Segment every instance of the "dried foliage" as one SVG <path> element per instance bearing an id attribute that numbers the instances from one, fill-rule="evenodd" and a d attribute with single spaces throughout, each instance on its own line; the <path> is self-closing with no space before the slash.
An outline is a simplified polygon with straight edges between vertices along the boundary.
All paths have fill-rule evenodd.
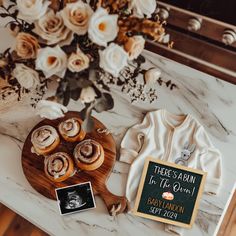
<path id="1" fill-rule="evenodd" d="M 142 64 L 145 63 L 145 58 L 141 55 L 137 58 L 132 60 L 119 74 L 119 76 L 115 77 L 109 73 L 104 71 L 100 66 L 100 56 L 99 51 L 104 50 L 104 46 L 100 46 L 95 43 L 88 37 L 88 33 L 81 35 L 73 34 L 73 40 L 69 45 L 60 47 L 68 57 L 79 48 L 83 54 L 89 58 L 89 67 L 80 72 L 71 72 L 68 67 L 63 77 L 57 77 L 58 87 L 55 95 L 55 99 L 68 106 L 70 99 L 76 100 L 80 99 L 81 92 L 83 88 L 92 87 L 96 94 L 96 100 L 85 104 L 85 108 L 82 113 L 87 119 L 85 123 L 87 127 L 92 127 L 92 121 L 90 117 L 92 110 L 99 112 L 112 109 L 114 105 L 111 89 L 112 85 L 120 88 L 120 90 L 130 96 L 131 102 L 140 101 L 138 100 L 152 102 L 158 98 L 156 88 L 146 88 L 145 82 L 140 82 L 138 75 L 145 75 L 146 70 L 142 70 Z M 123 47 L 130 37 L 138 35 L 160 42 L 165 34 L 164 23 L 159 21 L 155 14 L 149 18 L 139 18 L 133 15 L 132 9 L 130 9 L 130 0 L 90 0 L 89 3 L 94 12 L 99 7 L 105 8 L 109 14 L 118 14 L 118 22 L 119 32 L 113 43 L 117 43 Z M 37 72 L 40 78 L 40 83 L 35 89 L 35 94 L 32 98 L 32 106 L 36 106 L 37 102 L 42 99 L 48 84 L 51 80 L 55 80 L 55 75 L 46 79 L 43 72 L 35 68 L 35 58 L 30 60 L 21 58 L 18 55 L 14 49 L 8 49 L 0 55 L 0 80 L 6 81 L 6 86 L 2 88 L 1 99 L 5 99 L 13 93 L 17 94 L 20 101 L 22 93 L 29 93 L 30 91 L 21 87 L 17 79 L 12 76 L 12 73 L 15 68 L 17 63 L 21 63 Z M 40 36 L 35 33 L 35 24 L 24 20 L 18 17 L 18 10 L 16 0 L 10 0 L 10 4 L 7 7 L 2 5 L 0 0 L 0 17 L 9 19 L 9 23 L 5 26 L 10 29 L 13 35 L 24 32 L 29 34 L 37 40 L 40 48 L 48 47 L 44 41 L 40 40 Z M 51 0 L 50 8 L 57 12 L 63 9 L 67 3 L 77 2 L 75 0 Z M 171 90 L 176 87 L 171 81 L 164 82 L 160 78 L 157 84 L 161 85 L 165 84 Z"/>
<path id="2" fill-rule="evenodd" d="M 132 0 L 99 0 L 97 4 L 98 7 L 102 7 L 106 9 L 111 13 L 119 13 L 117 12 L 121 13 L 122 11 L 125 12 L 128 8 L 131 1 Z"/>
<path id="3" fill-rule="evenodd" d="M 118 23 L 119 25 L 119 31 L 118 35 L 117 40 L 120 44 L 124 44 L 128 39 L 131 36 L 139 34 L 148 36 L 151 39 L 155 41 L 160 41 L 165 33 L 165 30 L 162 23 L 158 21 L 156 22 L 153 21 L 148 19 L 141 19 L 136 17 L 130 16 L 125 18 L 121 18 Z"/>

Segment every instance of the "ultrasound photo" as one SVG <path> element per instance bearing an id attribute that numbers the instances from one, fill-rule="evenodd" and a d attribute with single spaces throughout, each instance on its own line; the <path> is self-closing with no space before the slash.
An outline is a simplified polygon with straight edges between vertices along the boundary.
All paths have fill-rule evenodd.
<path id="1" fill-rule="evenodd" d="M 82 211 L 94 208 L 96 207 L 95 204 L 94 197 L 91 184 L 90 182 L 86 182 L 86 183 L 79 184 L 66 187 L 56 189 L 56 194 L 59 206 L 60 212 L 62 215 L 79 212 Z"/>

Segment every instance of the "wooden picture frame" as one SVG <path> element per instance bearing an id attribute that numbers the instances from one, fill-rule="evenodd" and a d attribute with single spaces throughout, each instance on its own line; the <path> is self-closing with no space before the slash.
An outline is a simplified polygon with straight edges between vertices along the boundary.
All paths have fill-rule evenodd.
<path id="1" fill-rule="evenodd" d="M 200 170 L 195 169 L 184 166 L 178 165 L 173 163 L 167 162 L 161 160 L 157 160 L 151 157 L 148 157 L 145 162 L 137 194 L 134 207 L 132 211 L 134 215 L 157 221 L 182 227 L 187 228 L 191 228 L 194 222 L 202 193 L 203 193 L 203 191 L 207 173 Z M 138 210 L 140 203 L 144 187 L 145 180 L 147 176 L 147 172 L 150 164 L 152 162 L 169 167 L 172 167 L 181 170 L 197 174 L 202 176 L 200 184 L 197 192 L 197 196 L 194 205 L 191 217 L 190 223 L 188 224 L 173 220 L 164 218 L 157 216 L 141 212 Z"/>

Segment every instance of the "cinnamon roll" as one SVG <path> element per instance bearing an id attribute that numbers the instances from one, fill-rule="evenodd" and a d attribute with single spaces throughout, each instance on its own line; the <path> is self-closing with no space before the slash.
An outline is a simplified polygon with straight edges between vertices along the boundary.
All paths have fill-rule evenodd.
<path id="1" fill-rule="evenodd" d="M 84 139 L 86 134 L 84 130 L 82 129 L 81 125 L 82 121 L 78 118 L 71 118 L 64 121 L 59 124 L 59 128 L 58 128 L 61 135 L 65 140 L 71 142 L 80 141 Z"/>
<path id="2" fill-rule="evenodd" d="M 75 149 L 74 150 L 74 154 L 75 162 L 80 169 L 85 170 L 94 170 L 100 167 L 102 164 L 104 160 L 104 150 L 102 146 L 97 142 L 93 140 L 89 139 L 87 139 L 76 145 Z"/>
<path id="3" fill-rule="evenodd" d="M 70 156 L 66 153 L 62 152 L 57 152 L 47 157 L 45 160 L 44 170 L 47 177 L 51 180 L 55 182 L 61 182 L 67 179 L 74 174 L 74 165 L 73 161 Z"/>
<path id="4" fill-rule="evenodd" d="M 34 130 L 31 136 L 31 141 L 35 150 L 35 152 L 41 155 L 45 155 L 50 153 L 51 152 L 59 145 L 60 141 L 60 139 L 56 129 L 51 126 L 47 125 L 43 126 L 38 128 L 39 129 Z"/>

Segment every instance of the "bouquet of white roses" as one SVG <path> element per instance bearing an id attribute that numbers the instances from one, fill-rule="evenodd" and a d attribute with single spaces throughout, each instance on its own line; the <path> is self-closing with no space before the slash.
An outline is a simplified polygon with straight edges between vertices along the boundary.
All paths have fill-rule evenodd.
<path id="1" fill-rule="evenodd" d="M 43 106 L 48 106 L 52 108 L 52 102 L 41 101 L 48 83 L 55 79 L 59 84 L 54 99 L 66 106 L 71 99 L 80 100 L 86 105 L 83 114 L 90 115 L 92 110 L 99 112 L 111 109 L 114 103 L 110 89 L 110 85 L 115 85 L 130 94 L 132 101 L 139 99 L 147 99 L 151 102 L 157 98 L 155 89 L 145 90 L 145 76 L 153 77 L 157 71 L 151 74 L 141 69 L 141 64 L 146 61 L 141 55 L 147 38 L 161 42 L 165 35 L 165 30 L 156 13 L 157 5 L 155 0 L 50 0 L 10 0 L 8 4 L 1 4 L 0 17 L 9 18 L 7 26 L 16 37 L 15 45 L 0 55 L 0 79 L 7 81 L 9 85 L 5 87 L 11 87 L 20 94 L 33 90 L 37 90 L 37 97 L 32 98 L 32 106 L 39 106 L 41 111 L 44 111 Z M 144 83 L 138 83 L 136 78 L 141 72 L 144 76 Z M 65 110 L 61 105 L 56 109 L 58 116 L 62 115 Z M 53 114 L 54 119 L 57 115 Z"/>

